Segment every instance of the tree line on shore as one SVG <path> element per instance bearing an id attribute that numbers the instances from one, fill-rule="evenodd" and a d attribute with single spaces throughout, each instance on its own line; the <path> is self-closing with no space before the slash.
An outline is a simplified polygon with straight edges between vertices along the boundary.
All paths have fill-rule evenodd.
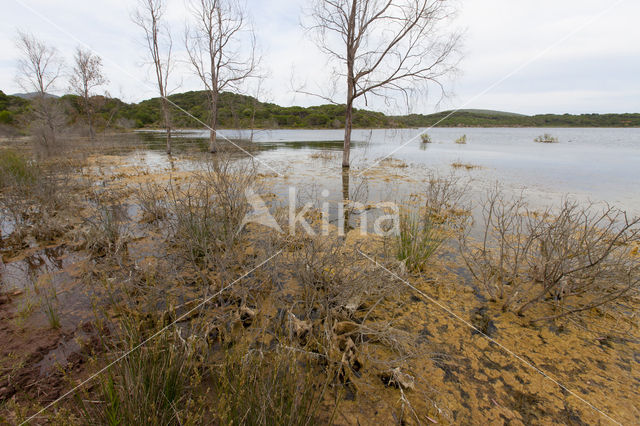
<path id="1" fill-rule="evenodd" d="M 403 116 L 389 116 L 379 112 L 356 109 L 353 116 L 353 127 L 361 128 L 457 127 L 640 127 L 640 114 L 593 114 L 571 115 L 544 114 L 531 116 L 496 113 L 489 111 L 458 111 L 449 116 L 450 111 L 427 115 L 415 114 Z M 297 106 L 284 107 L 271 103 L 261 102 L 253 97 L 225 92 L 221 96 L 218 118 L 220 126 L 224 128 L 261 128 L 344 129 L 345 106 L 329 104 L 305 108 Z M 161 128 L 163 124 L 160 98 L 156 98 L 130 104 L 123 102 L 119 99 L 96 95 L 91 101 L 97 106 L 94 119 L 97 131 L 121 131 L 130 129 Z M 0 90 L 0 133 L 7 135 L 18 135 L 26 132 L 28 113 L 33 104 L 29 98 L 7 95 Z M 201 122 L 208 122 L 207 94 L 201 91 L 176 94 L 167 97 L 197 119 L 184 114 L 173 116 L 174 128 L 188 128 L 201 127 Z M 62 104 L 67 128 L 83 133 L 88 133 L 82 111 L 82 98 L 76 95 L 65 95 L 57 100 Z"/>

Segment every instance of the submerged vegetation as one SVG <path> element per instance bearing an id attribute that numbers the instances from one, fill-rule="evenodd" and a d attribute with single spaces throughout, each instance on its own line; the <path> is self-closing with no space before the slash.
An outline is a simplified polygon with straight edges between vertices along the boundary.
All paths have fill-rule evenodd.
<path id="1" fill-rule="evenodd" d="M 432 143 L 432 140 L 430 135 L 426 133 L 423 133 L 421 136 L 421 140 L 423 144 L 427 144 Z"/>
<path id="2" fill-rule="evenodd" d="M 466 144 L 467 142 L 467 136 L 466 134 L 460 137 L 461 138 L 456 139 L 455 143 L 458 144 Z"/>
<path id="3" fill-rule="evenodd" d="M 558 143 L 559 139 L 558 138 L 551 135 L 552 134 L 544 133 L 546 134 L 536 137 L 534 141 L 538 143 Z"/>

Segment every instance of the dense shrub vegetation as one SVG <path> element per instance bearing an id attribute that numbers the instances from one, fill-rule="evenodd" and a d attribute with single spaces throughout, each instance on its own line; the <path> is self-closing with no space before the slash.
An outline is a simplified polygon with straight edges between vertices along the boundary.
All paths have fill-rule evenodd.
<path id="1" fill-rule="evenodd" d="M 353 123 L 356 128 L 453 127 L 640 127 L 640 114 L 626 114 L 540 115 L 532 116 L 481 110 L 462 110 L 454 113 L 444 112 L 428 115 L 415 114 L 404 116 L 388 116 L 382 113 L 355 109 Z M 252 97 L 228 93 L 222 93 L 218 113 L 218 124 L 224 128 L 344 128 L 345 105 L 324 105 L 305 108 L 296 106 L 282 107 L 272 103 L 261 102 Z M 149 99 L 136 104 L 127 104 L 116 98 L 98 97 L 93 99 L 97 107 L 97 126 L 99 130 L 130 128 L 161 127 L 161 103 L 159 98 Z M 207 93 L 198 91 L 176 94 L 169 97 L 170 101 L 191 115 L 176 113 L 173 117 L 173 126 L 179 128 L 199 127 L 210 120 Z M 0 125 L 18 128 L 24 125 L 19 118 L 29 109 L 30 101 L 16 96 L 8 96 L 0 91 Z M 65 95 L 58 100 L 63 107 L 70 126 L 82 123 L 81 105 L 80 98 L 74 95 Z"/>

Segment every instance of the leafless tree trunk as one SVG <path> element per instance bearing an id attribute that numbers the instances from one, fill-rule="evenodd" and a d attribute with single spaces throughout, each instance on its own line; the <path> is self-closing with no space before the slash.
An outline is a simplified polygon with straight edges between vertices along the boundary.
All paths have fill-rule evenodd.
<path id="1" fill-rule="evenodd" d="M 172 41 L 171 34 L 168 27 L 162 25 L 162 19 L 165 9 L 165 4 L 163 0 L 139 0 L 139 4 L 138 9 L 133 16 L 134 21 L 144 32 L 147 45 L 154 67 L 161 101 L 163 120 L 166 133 L 167 154 L 171 155 L 171 135 L 172 127 L 169 103 L 167 99 L 168 93 L 168 80 L 173 67 L 172 50 Z"/>
<path id="2" fill-rule="evenodd" d="M 410 91 L 435 83 L 444 92 L 441 79 L 455 69 L 455 52 L 461 36 L 457 33 L 447 33 L 442 27 L 454 13 L 449 2 L 440 0 L 314 0 L 311 12 L 312 24 L 308 26 L 317 36 L 316 42 L 319 48 L 346 71 L 337 73 L 340 78 L 345 78 L 347 84 L 343 167 L 350 167 L 350 150 L 354 102 L 360 97 L 375 96 L 391 97 L 398 94 L 407 99 Z"/>
<path id="3" fill-rule="evenodd" d="M 262 102 L 268 102 L 264 98 L 266 93 L 263 85 L 266 75 L 262 75 L 255 78 L 255 86 L 252 95 L 252 104 L 250 124 L 251 129 L 250 140 L 252 143 L 255 137 L 256 125 L 256 116 L 259 104 Z"/>
<path id="4" fill-rule="evenodd" d="M 212 154 L 217 150 L 216 145 L 218 109 L 219 97 L 223 90 L 236 88 L 247 79 L 252 77 L 257 67 L 257 60 L 255 52 L 255 36 L 247 21 L 247 16 L 239 0 L 190 0 L 189 5 L 194 21 L 193 26 L 185 29 L 185 43 L 191 64 L 204 85 L 209 97 L 210 121 L 210 139 L 209 150 Z"/>
<path id="5" fill-rule="evenodd" d="M 70 80 L 71 91 L 82 98 L 83 107 L 88 123 L 91 141 L 95 139 L 94 119 L 94 106 L 92 100 L 92 90 L 109 82 L 104 76 L 102 72 L 102 59 L 98 56 L 91 53 L 91 51 L 78 47 L 75 54 L 74 61 L 73 73 Z"/>
<path id="6" fill-rule="evenodd" d="M 18 31 L 18 39 L 16 44 L 21 54 L 18 65 L 18 73 L 17 80 L 20 86 L 27 92 L 34 92 L 35 96 L 33 104 L 34 121 L 40 127 L 39 131 L 41 139 L 45 146 L 55 145 L 60 119 L 55 99 L 50 98 L 48 91 L 54 90 L 56 81 L 61 75 L 63 64 L 55 47 L 49 46 L 28 33 Z"/>

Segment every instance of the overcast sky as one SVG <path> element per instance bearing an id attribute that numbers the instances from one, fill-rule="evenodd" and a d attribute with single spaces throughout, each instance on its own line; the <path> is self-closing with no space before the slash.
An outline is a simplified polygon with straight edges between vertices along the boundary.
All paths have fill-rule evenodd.
<path id="1" fill-rule="evenodd" d="M 460 13 L 455 25 L 465 30 L 463 57 L 458 75 L 446 84 L 452 95 L 436 106 L 435 99 L 421 99 L 412 105 L 412 112 L 429 113 L 439 110 L 466 108 L 494 109 L 529 114 L 543 113 L 640 112 L 640 0 L 458 0 Z M 28 31 L 58 48 L 70 64 L 75 46 L 83 42 L 102 56 L 110 83 L 106 88 L 110 94 L 129 102 L 142 100 L 156 95 L 145 60 L 141 34 L 130 18 L 136 0 L 3 0 L 0 18 L 0 89 L 10 94 L 22 91 L 15 81 L 18 52 L 15 47 L 16 29 Z M 324 84 L 328 77 L 326 61 L 299 25 L 307 0 L 247 0 L 263 57 L 263 64 L 271 76 L 265 81 L 266 92 L 261 98 L 283 105 L 315 105 L 323 102 L 292 92 L 292 74 L 297 83 Z M 169 0 L 167 17 L 174 32 L 175 43 L 181 46 L 186 16 L 184 0 Z M 184 64 L 176 70 L 174 83 L 178 92 L 202 88 Z M 374 100 L 368 107 L 388 113 L 402 113 L 407 111 Z M 67 83 L 58 84 L 58 94 L 66 92 Z"/>

